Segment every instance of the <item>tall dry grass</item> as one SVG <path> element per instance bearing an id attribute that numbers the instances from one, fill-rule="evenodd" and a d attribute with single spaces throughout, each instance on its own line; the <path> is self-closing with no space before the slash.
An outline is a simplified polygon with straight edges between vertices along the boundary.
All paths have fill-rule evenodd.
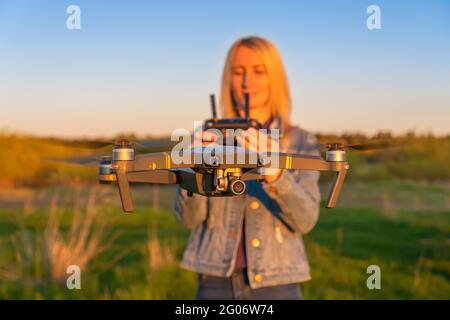
<path id="1" fill-rule="evenodd" d="M 396 209 L 394 204 L 389 194 L 390 193 L 384 192 L 382 194 L 382 212 L 381 210 L 382 216 L 383 216 L 387 218 L 394 218 L 396 215 Z"/>
<path id="2" fill-rule="evenodd" d="M 342 253 L 342 249 L 344 237 L 344 229 L 343 227 L 340 227 L 336 228 L 336 253 L 339 255 L 343 254 Z"/>
<path id="3" fill-rule="evenodd" d="M 157 233 L 157 228 L 155 224 L 153 224 L 149 233 L 149 240 L 147 246 L 148 261 L 150 273 L 156 271 L 162 267 L 167 266 L 173 265 L 176 261 L 175 256 L 175 244 L 173 241 L 167 244 L 162 244 L 159 239 Z"/>
<path id="4" fill-rule="evenodd" d="M 59 226 L 57 197 L 53 198 L 50 205 L 50 214 L 45 234 L 45 242 L 47 247 L 52 277 L 54 280 L 61 280 L 67 278 L 66 270 L 68 266 L 73 265 L 79 266 L 81 270 L 85 270 L 89 263 L 100 254 L 105 251 L 111 246 L 112 238 L 106 240 L 106 220 L 99 218 L 99 212 L 97 202 L 96 188 L 91 188 L 88 197 L 84 213 L 83 214 L 78 205 L 74 205 L 72 221 L 67 236 L 63 235 Z"/>
<path id="5" fill-rule="evenodd" d="M 102 212 L 98 205 L 99 191 L 95 188 L 91 188 L 86 200 L 81 196 L 73 207 L 68 230 L 63 224 L 63 220 L 68 211 L 58 206 L 59 196 L 55 193 L 50 202 L 48 220 L 44 231 L 26 229 L 26 221 L 35 210 L 31 204 L 25 204 L 23 215 L 18 219 L 17 224 L 19 228 L 15 235 L 9 238 L 9 243 L 14 249 L 14 253 L 10 263 L 6 266 L 0 267 L 0 279 L 8 281 L 15 281 L 37 283 L 47 280 L 56 281 L 65 281 L 67 277 L 67 268 L 71 265 L 78 265 L 82 272 L 88 268 L 95 258 L 110 248 L 117 234 L 111 234 L 108 227 L 107 220 L 101 218 Z M 84 206 L 79 204 L 85 202 Z"/>

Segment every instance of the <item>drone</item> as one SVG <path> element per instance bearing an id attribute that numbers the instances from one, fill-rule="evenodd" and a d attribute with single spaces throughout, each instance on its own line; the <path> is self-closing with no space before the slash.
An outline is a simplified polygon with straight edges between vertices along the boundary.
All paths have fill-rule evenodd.
<path id="1" fill-rule="evenodd" d="M 247 182 L 253 180 L 261 183 L 264 179 L 264 175 L 260 173 L 262 168 L 268 168 L 288 170 L 311 170 L 336 172 L 326 203 L 326 208 L 335 208 L 349 165 L 346 160 L 345 148 L 338 144 L 330 145 L 327 151 L 325 160 L 318 156 L 289 153 L 272 153 L 270 158 L 265 154 L 254 154 L 250 151 L 237 146 L 224 146 L 205 156 L 205 147 L 198 147 L 187 150 L 190 161 L 182 162 L 174 161 L 171 152 L 160 152 L 140 154 L 136 155 L 133 143 L 127 140 L 122 139 L 116 141 L 111 156 L 103 157 L 98 164 L 98 174 L 99 182 L 103 184 L 116 183 L 119 190 L 122 207 L 124 212 L 133 212 L 133 206 L 130 185 L 135 183 L 177 185 L 186 190 L 189 196 L 196 194 L 209 197 L 224 196 L 238 196 L 244 194 L 247 188 Z M 212 117 L 204 122 L 204 129 L 217 129 L 224 133 L 229 129 L 239 129 L 246 130 L 250 128 L 258 129 L 262 127 L 259 122 L 249 117 L 249 95 L 245 94 L 245 118 L 228 118 L 218 119 L 216 109 L 214 95 L 211 95 Z M 275 156 L 279 158 L 274 165 L 271 160 Z"/>
<path id="2" fill-rule="evenodd" d="M 135 144 L 126 139 L 115 140 L 111 155 L 102 157 L 97 163 L 98 167 L 98 181 L 102 184 L 117 184 L 119 192 L 123 211 L 129 213 L 134 211 L 130 184 L 151 184 L 178 185 L 187 192 L 188 196 L 197 194 L 208 197 L 229 196 L 239 196 L 245 194 L 248 181 L 263 182 L 265 177 L 262 169 L 304 170 L 335 172 L 334 178 L 331 184 L 325 206 L 327 208 L 335 208 L 349 167 L 346 157 L 346 149 L 367 150 L 379 147 L 375 145 L 344 145 L 340 143 L 318 144 L 313 148 L 326 147 L 325 159 L 319 156 L 304 154 L 277 152 L 271 153 L 269 158 L 266 153 L 259 153 L 237 146 L 236 142 L 230 145 L 225 145 L 223 140 L 222 145 L 210 152 L 206 153 L 208 147 L 193 147 L 185 151 L 189 161 L 176 161 L 170 151 L 135 154 Z M 245 118 L 218 118 L 214 95 L 211 96 L 212 117 L 204 122 L 203 129 L 216 129 L 223 133 L 225 137 L 229 129 L 236 129 L 247 130 L 251 128 L 260 129 L 262 125 L 256 120 L 249 117 L 249 95 L 245 94 Z"/>

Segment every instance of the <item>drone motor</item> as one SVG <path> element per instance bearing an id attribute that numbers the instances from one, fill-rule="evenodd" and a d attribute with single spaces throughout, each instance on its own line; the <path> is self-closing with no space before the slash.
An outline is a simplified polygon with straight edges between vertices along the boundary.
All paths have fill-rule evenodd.
<path id="1" fill-rule="evenodd" d="M 346 154 L 344 150 L 328 150 L 326 153 L 326 161 L 333 162 L 342 162 L 346 161 Z"/>
<path id="2" fill-rule="evenodd" d="M 110 156 L 103 156 L 101 160 L 98 165 L 99 173 L 99 182 L 102 184 L 109 184 L 116 180 L 115 177 L 114 173 L 112 169 L 112 157 Z"/>
<path id="3" fill-rule="evenodd" d="M 134 159 L 134 151 L 133 144 L 127 140 L 119 140 L 115 142 L 115 147 L 114 145 L 112 160 L 115 161 L 133 161 Z"/>
<path id="4" fill-rule="evenodd" d="M 328 149 L 326 152 L 326 161 L 333 162 L 345 162 L 346 160 L 346 154 L 344 148 L 341 144 L 337 143 L 333 144 L 328 145 Z"/>

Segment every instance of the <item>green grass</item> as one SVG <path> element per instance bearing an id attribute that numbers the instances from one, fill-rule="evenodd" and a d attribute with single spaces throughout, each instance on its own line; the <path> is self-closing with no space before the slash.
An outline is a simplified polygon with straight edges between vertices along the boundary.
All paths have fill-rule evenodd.
<path id="1" fill-rule="evenodd" d="M 380 139 L 389 141 L 397 139 L 405 143 L 405 147 L 382 152 L 348 153 L 350 169 L 336 209 L 322 210 L 318 225 L 305 239 L 313 280 L 301 285 L 304 297 L 308 299 L 432 299 L 450 299 L 450 165 L 450 137 L 418 136 L 412 133 L 394 139 L 390 134 L 369 138 L 357 135 L 339 137 L 319 135 L 319 141 L 336 141 L 342 138 L 350 143 L 362 143 Z M 110 247 L 90 262 L 82 273 L 82 290 L 68 290 L 64 281 L 52 280 L 46 255 L 45 232 L 48 220 L 50 199 L 56 192 L 60 198 L 59 218 L 61 232 L 69 232 L 73 214 L 73 199 L 84 199 L 88 192 L 78 186 L 97 184 L 97 167 L 86 167 L 51 161 L 47 158 L 92 155 L 93 150 L 70 148 L 68 143 L 52 143 L 40 138 L 0 132 L 0 259 L 0 299 L 193 299 L 196 291 L 196 274 L 178 268 L 190 232 L 177 224 L 170 210 L 174 195 L 174 188 L 161 188 L 161 193 L 153 194 L 161 210 L 147 209 L 153 204 L 151 189 L 132 190 L 137 213 L 129 215 L 121 214 L 116 187 L 106 186 L 111 192 L 102 198 L 103 205 L 99 210 L 100 218 L 108 223 L 107 237 L 117 235 Z M 148 246 L 154 226 L 157 231 L 158 246 L 170 249 L 168 262 L 154 268 L 150 266 Z M 382 290 L 368 290 L 366 286 L 366 269 L 371 263 L 381 267 Z M 327 184 L 334 174 L 322 173 L 322 197 L 325 198 L 329 190 Z M 95 154 L 111 154 L 111 148 L 106 146 Z M 67 186 L 79 188 L 76 192 Z"/>
<path id="2" fill-rule="evenodd" d="M 146 251 L 150 230 L 153 225 L 157 227 L 158 237 L 162 244 L 169 243 L 175 244 L 174 248 L 176 260 L 179 261 L 189 232 L 178 225 L 169 212 L 153 212 L 142 208 L 130 215 L 125 215 L 117 210 L 102 210 L 101 217 L 109 220 L 109 227 L 108 234 L 114 234 L 118 235 L 109 250 L 103 253 L 89 265 L 87 270 L 82 270 L 82 290 L 67 290 L 65 283 L 56 283 L 37 270 L 36 266 L 27 267 L 22 265 L 17 266 L 28 271 L 19 279 L 10 281 L 4 279 L 0 280 L 0 299 L 103 299 L 113 298 L 136 299 L 166 299 L 187 298 L 195 289 L 196 279 L 194 274 L 181 270 L 177 263 L 152 271 L 148 266 Z M 0 239 L 2 246 L 0 253 L 0 270 L 6 266 L 16 263 L 14 258 L 16 253 L 25 250 L 27 246 L 32 246 L 35 255 L 43 251 L 36 243 L 40 242 L 38 237 L 44 234 L 48 215 L 47 210 L 43 209 L 36 210 L 31 217 L 24 218 L 19 209 L 1 210 Z M 67 230 L 71 221 L 71 210 L 64 209 L 60 214 L 61 219 L 60 230 Z M 17 242 L 9 241 L 15 237 L 22 238 L 25 234 L 28 239 L 21 248 L 16 246 Z M 34 257 L 30 263 L 40 265 L 39 258 Z"/>
<path id="3" fill-rule="evenodd" d="M 399 211 L 392 217 L 387 217 L 378 209 L 352 209 L 335 209 L 323 212 L 318 224 L 311 234 L 307 237 L 313 280 L 304 286 L 305 296 L 311 298 L 396 299 L 450 299 L 450 245 L 449 241 L 450 231 L 450 212 Z M 368 290 L 366 286 L 367 268 L 371 263 L 381 267 L 382 290 Z"/>
<path id="4" fill-rule="evenodd" d="M 323 209 L 317 226 L 305 239 L 313 279 L 301 285 L 305 299 L 450 299 L 450 211 L 440 210 L 427 211 L 398 209 L 386 212 L 381 208 L 337 208 L 332 210 Z M 56 282 L 49 277 L 42 248 L 42 239 L 47 223 L 49 209 L 41 206 L 27 216 L 18 208 L 0 209 L 0 270 L 9 266 L 21 271 L 18 279 L 0 279 L 0 299 L 194 299 L 196 289 L 196 274 L 179 268 L 179 264 L 190 232 L 177 223 L 169 209 L 154 211 L 145 206 L 139 206 L 134 214 L 124 215 L 116 205 L 99 208 L 101 218 L 108 221 L 108 235 L 117 235 L 110 248 L 92 261 L 82 273 L 82 290 L 68 290 L 64 282 Z M 174 257 L 173 262 L 153 270 L 149 267 L 147 248 L 152 227 L 156 227 L 158 238 L 161 246 L 171 245 Z M 381 267 L 381 290 L 368 290 L 366 286 L 366 269 L 371 263 Z M 73 211 L 65 206 L 59 210 L 60 230 L 69 230 Z M 29 259 L 18 263 L 16 257 L 18 253 L 31 255 Z"/>

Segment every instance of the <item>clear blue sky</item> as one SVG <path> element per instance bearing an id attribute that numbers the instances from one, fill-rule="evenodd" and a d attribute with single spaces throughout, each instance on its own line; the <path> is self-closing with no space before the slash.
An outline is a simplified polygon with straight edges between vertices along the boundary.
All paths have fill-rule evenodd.
<path id="1" fill-rule="evenodd" d="M 450 1 L 355 1 L 245 1 L 156 1 L 44 0 L 40 1 L 0 0 L 0 129 L 43 135 L 56 134 L 67 136 L 98 136 L 127 132 L 142 134 L 164 134 L 175 128 L 191 128 L 194 120 L 201 120 L 210 116 L 209 93 L 218 93 L 223 63 L 229 46 L 238 37 L 254 34 L 267 37 L 277 45 L 283 57 L 290 81 L 294 105 L 293 122 L 309 130 L 326 132 L 361 131 L 371 134 L 379 130 L 388 130 L 399 133 L 411 130 L 441 134 L 450 133 Z M 66 29 L 67 8 L 71 3 L 81 7 L 81 30 Z M 381 7 L 381 30 L 367 30 L 367 6 L 375 4 Z"/>

